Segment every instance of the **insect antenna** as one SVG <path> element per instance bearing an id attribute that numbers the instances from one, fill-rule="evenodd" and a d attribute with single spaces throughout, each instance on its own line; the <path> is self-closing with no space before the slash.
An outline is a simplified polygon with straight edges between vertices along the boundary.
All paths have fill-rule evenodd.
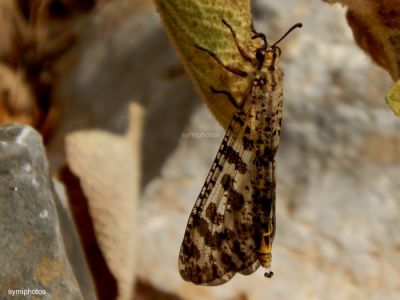
<path id="1" fill-rule="evenodd" d="M 291 27 L 282 37 L 271 46 L 272 47 L 276 46 L 279 42 L 280 42 L 292 31 L 296 28 L 300 28 L 302 27 L 302 23 L 297 23 Z"/>

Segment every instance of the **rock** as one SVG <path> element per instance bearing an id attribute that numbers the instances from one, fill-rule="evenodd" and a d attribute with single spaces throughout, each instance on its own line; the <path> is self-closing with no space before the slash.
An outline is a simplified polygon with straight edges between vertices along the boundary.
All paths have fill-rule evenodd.
<path id="1" fill-rule="evenodd" d="M 15 293 L 25 292 L 29 299 L 96 299 L 95 292 L 79 246 L 79 241 L 75 232 L 73 224 L 66 213 L 62 211 L 63 207 L 55 192 L 49 176 L 48 167 L 44 149 L 40 135 L 30 127 L 19 125 L 5 125 L 0 127 L 0 236 L 0 265 L 1 299 L 10 298 Z M 75 246 L 70 255 L 75 257 L 74 262 L 80 262 L 79 271 L 75 272 L 70 263 L 66 252 L 65 245 Z M 68 232 L 64 240 L 62 234 Z M 20 296 L 15 299 L 27 298 Z M 60 229 L 60 219 L 63 225 Z"/>

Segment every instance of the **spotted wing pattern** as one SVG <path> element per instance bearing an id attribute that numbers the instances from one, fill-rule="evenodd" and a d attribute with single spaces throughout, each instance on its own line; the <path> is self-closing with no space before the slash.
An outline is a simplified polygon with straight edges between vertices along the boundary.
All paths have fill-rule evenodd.
<path id="1" fill-rule="evenodd" d="M 248 123 L 251 113 L 240 109 L 231 121 L 205 183 L 195 204 L 189 219 L 179 255 L 179 270 L 183 278 L 196 284 L 218 285 L 227 281 L 237 272 L 249 274 L 255 271 L 260 265 L 256 253 L 254 219 L 254 204 L 252 200 L 252 185 L 254 172 L 251 172 L 254 156 Z"/>

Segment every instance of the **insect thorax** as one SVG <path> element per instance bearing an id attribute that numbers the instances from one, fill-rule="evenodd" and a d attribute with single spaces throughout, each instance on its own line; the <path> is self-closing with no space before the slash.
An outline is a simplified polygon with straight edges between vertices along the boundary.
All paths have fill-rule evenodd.
<path id="1" fill-rule="evenodd" d="M 281 127 L 282 112 L 283 90 L 282 80 L 283 76 L 282 72 L 279 67 L 275 66 L 275 70 L 267 69 L 268 65 L 265 63 L 265 67 L 254 73 L 250 96 L 251 98 L 251 113 L 250 122 L 253 130 L 252 134 L 255 139 L 255 143 L 262 149 L 267 148 L 270 153 L 274 155 L 278 147 Z"/>

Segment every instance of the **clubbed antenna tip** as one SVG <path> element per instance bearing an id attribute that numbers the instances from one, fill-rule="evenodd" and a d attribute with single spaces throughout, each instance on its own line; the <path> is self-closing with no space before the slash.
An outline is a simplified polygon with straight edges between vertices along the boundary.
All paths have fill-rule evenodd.
<path id="1" fill-rule="evenodd" d="M 291 27 L 281 38 L 272 45 L 273 48 L 275 46 L 280 42 L 292 31 L 296 28 L 301 28 L 303 26 L 302 23 L 297 23 Z"/>

